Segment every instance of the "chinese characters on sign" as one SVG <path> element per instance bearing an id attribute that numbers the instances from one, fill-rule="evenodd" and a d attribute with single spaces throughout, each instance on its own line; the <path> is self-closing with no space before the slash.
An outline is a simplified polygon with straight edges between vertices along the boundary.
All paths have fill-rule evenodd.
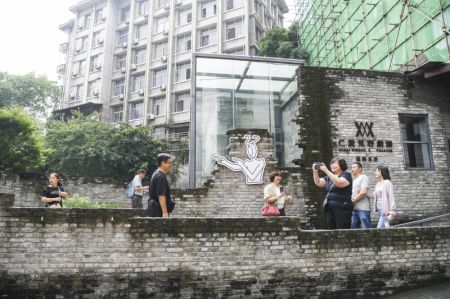
<path id="1" fill-rule="evenodd" d="M 373 132 L 373 122 L 355 122 L 356 132 L 355 138 L 347 139 L 339 139 L 335 142 L 335 146 L 339 152 L 350 153 L 355 153 L 359 154 L 356 158 L 357 161 L 368 162 L 378 162 L 378 153 L 392 153 L 393 143 L 391 140 L 387 140 L 379 139 L 375 138 L 375 134 Z"/>

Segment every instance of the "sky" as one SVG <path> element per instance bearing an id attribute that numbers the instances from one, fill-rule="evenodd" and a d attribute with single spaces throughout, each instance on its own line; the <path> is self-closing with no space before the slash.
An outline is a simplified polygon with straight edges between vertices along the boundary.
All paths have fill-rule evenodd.
<path id="1" fill-rule="evenodd" d="M 73 14 L 69 11 L 69 7 L 81 1 L 79 0 L 0 0 L 0 36 L 2 37 L 0 51 L 0 71 L 5 71 L 12 74 L 24 74 L 32 72 L 46 75 L 50 80 L 57 81 L 56 66 L 65 62 L 63 54 L 59 52 L 59 44 L 67 41 L 67 35 L 58 29 L 58 26 L 73 18 Z M 286 0 L 290 10 L 293 11 L 296 0 Z M 287 22 L 291 23 L 294 16 L 293 12 L 285 16 Z"/>

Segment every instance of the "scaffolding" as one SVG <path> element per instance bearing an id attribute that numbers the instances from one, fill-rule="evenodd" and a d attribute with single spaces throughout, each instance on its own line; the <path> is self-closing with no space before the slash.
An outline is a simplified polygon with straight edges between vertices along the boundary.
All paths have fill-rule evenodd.
<path id="1" fill-rule="evenodd" d="M 450 61 L 450 0 L 298 0 L 299 41 L 301 46 L 309 53 L 309 64 L 316 66 L 393 71 L 411 71 L 429 63 Z"/>

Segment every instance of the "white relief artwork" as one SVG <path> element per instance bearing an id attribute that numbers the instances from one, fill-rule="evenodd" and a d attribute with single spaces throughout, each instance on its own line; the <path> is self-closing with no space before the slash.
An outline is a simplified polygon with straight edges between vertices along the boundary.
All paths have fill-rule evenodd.
<path id="1" fill-rule="evenodd" d="M 249 159 L 244 160 L 234 157 L 231 158 L 231 161 L 224 157 L 216 154 L 212 156 L 216 161 L 220 165 L 222 165 L 233 171 L 238 172 L 243 172 L 246 177 L 246 184 L 263 184 L 263 178 L 264 170 L 266 166 L 266 162 L 264 158 L 257 158 L 258 154 L 258 149 L 256 143 L 260 141 L 260 136 L 256 135 L 246 135 L 243 137 L 247 140 L 245 141 L 247 156 L 248 154 Z"/>

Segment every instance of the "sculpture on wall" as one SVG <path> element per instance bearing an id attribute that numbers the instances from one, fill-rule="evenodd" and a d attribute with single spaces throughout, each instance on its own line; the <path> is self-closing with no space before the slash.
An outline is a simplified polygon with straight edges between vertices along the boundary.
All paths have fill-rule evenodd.
<path id="1" fill-rule="evenodd" d="M 219 165 L 222 165 L 233 171 L 238 172 L 243 172 L 246 177 L 246 184 L 263 184 L 263 178 L 264 170 L 266 166 L 266 162 L 264 158 L 257 158 L 258 154 L 258 149 L 256 143 L 260 141 L 260 136 L 256 135 L 246 135 L 243 137 L 247 140 L 245 142 L 247 155 L 249 159 L 244 160 L 234 157 L 231 158 L 231 161 L 224 157 L 219 155 L 212 155 Z"/>

